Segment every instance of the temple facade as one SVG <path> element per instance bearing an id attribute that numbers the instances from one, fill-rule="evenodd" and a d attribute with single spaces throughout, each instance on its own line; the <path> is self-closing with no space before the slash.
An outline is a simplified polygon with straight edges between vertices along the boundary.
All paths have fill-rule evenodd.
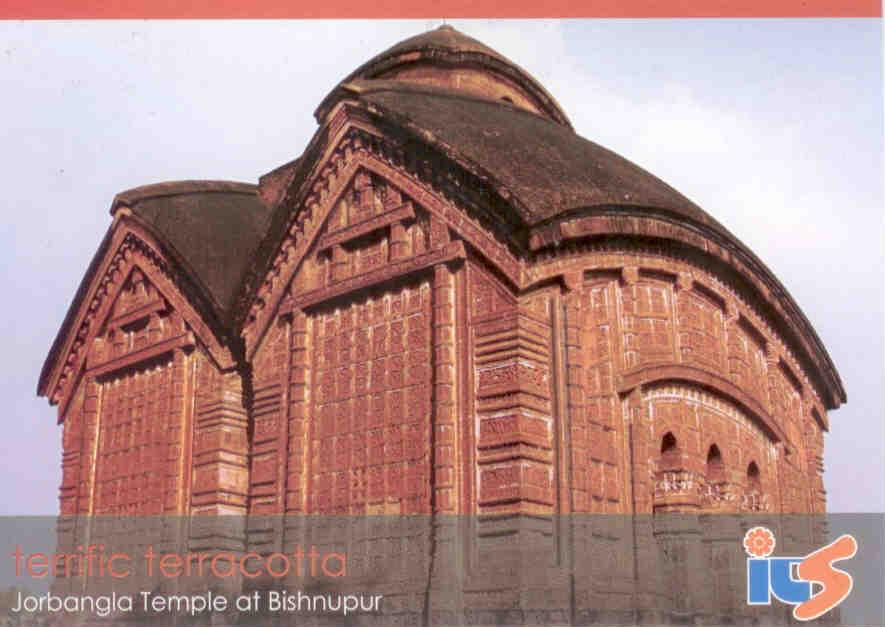
<path id="1" fill-rule="evenodd" d="M 38 392 L 56 407 L 63 434 L 61 514 L 527 514 L 701 512 L 825 512 L 822 448 L 829 412 L 845 401 L 845 392 L 829 355 L 799 307 L 763 262 L 709 214 L 641 168 L 576 134 L 556 100 L 524 70 L 478 42 L 447 26 L 396 44 L 344 78 L 316 109 L 318 129 L 300 156 L 250 183 L 187 181 L 149 185 L 117 194 L 111 206 L 112 222 L 76 293 L 40 375 Z"/>

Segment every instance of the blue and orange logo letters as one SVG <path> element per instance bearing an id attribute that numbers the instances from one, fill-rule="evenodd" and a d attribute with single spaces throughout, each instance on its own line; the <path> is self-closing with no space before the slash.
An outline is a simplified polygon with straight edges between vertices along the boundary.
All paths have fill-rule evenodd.
<path id="1" fill-rule="evenodd" d="M 837 606 L 849 595 L 853 587 L 853 579 L 850 574 L 833 566 L 834 562 L 851 558 L 857 553 L 857 542 L 853 536 L 846 534 L 841 536 L 833 542 L 803 557 L 770 557 L 775 547 L 775 538 L 773 533 L 765 527 L 753 527 L 745 534 L 743 545 L 749 557 L 747 561 L 748 605 L 770 605 L 772 596 L 783 603 L 793 605 L 793 615 L 797 620 L 806 621 L 815 619 Z"/>

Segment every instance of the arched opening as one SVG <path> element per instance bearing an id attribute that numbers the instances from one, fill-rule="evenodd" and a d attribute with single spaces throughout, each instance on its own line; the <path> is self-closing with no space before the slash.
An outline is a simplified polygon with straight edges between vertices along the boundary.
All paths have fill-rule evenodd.
<path id="1" fill-rule="evenodd" d="M 761 474 L 758 466 L 755 461 L 751 461 L 748 465 L 746 473 L 746 487 L 743 506 L 744 510 L 749 511 L 768 511 L 767 502 L 762 490 Z"/>
<path id="2" fill-rule="evenodd" d="M 674 433 L 669 431 L 661 438 L 660 454 L 655 475 L 653 498 L 653 509 L 654 513 L 689 511 L 697 510 L 698 504 L 698 481 L 697 473 L 693 473 L 687 470 L 680 446 Z"/>
<path id="3" fill-rule="evenodd" d="M 681 465 L 681 454 L 676 437 L 671 432 L 667 432 L 662 438 L 661 447 L 661 470 L 669 470 L 678 469 Z"/>
<path id="4" fill-rule="evenodd" d="M 761 491 L 761 480 L 759 468 L 755 461 L 751 461 L 748 466 L 747 471 L 747 485 L 749 490 L 757 492 Z"/>
<path id="5" fill-rule="evenodd" d="M 709 508 L 714 508 L 718 509 L 728 504 L 729 498 L 726 481 L 726 475 L 725 468 L 721 452 L 718 446 L 714 443 L 710 445 L 707 453 L 704 477 L 704 484 L 705 506 Z"/>
<path id="6" fill-rule="evenodd" d="M 720 450 L 715 443 L 709 447 L 706 460 L 706 470 L 705 475 L 708 482 L 720 482 L 725 480 L 725 468 Z"/>

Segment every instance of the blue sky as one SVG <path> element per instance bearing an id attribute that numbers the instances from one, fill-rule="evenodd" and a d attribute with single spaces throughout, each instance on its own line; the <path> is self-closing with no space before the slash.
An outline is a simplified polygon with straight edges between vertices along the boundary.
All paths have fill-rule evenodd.
<path id="1" fill-rule="evenodd" d="M 843 378 L 850 402 L 830 416 L 832 428 L 826 439 L 826 484 L 831 511 L 885 511 L 885 404 L 883 400 L 883 163 L 882 36 L 880 20 L 675 20 L 453 21 L 454 26 L 490 45 L 528 70 L 559 100 L 579 132 L 647 168 L 700 204 L 749 245 L 786 285 L 824 340 Z M 4 221 L 0 231 L 0 293 L 9 295 L 0 317 L 5 346 L 0 365 L 0 394 L 7 400 L 1 449 L 6 499 L 0 513 L 56 513 L 61 434 L 52 408 L 34 395 L 39 368 L 89 261 L 109 223 L 108 209 L 114 193 L 130 187 L 169 179 L 210 178 L 250 181 L 299 154 L 316 128 L 312 110 L 335 83 L 368 58 L 401 39 L 440 24 L 428 21 L 240 22 L 0 22 L 0 159 L 5 173 Z"/>

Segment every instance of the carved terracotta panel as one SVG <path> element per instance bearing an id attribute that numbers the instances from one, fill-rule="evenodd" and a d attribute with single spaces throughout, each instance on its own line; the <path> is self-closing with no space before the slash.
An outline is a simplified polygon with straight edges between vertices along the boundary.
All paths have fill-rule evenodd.
<path id="1" fill-rule="evenodd" d="M 371 298 L 321 310 L 312 316 L 314 353 L 313 404 L 310 445 L 309 511 L 319 513 L 404 513 L 426 511 L 430 489 L 428 459 L 432 380 L 431 339 L 431 286 L 425 281 L 394 289 Z"/>
<path id="2" fill-rule="evenodd" d="M 95 474 L 95 498 L 94 513 L 127 515 L 163 513 L 167 494 L 178 486 L 169 483 L 168 468 L 178 457 L 177 442 L 170 440 L 170 426 L 180 414 L 180 408 L 172 405 L 174 380 L 171 359 L 146 370 L 137 370 L 101 383 L 101 399 L 99 451 Z"/>
<path id="3" fill-rule="evenodd" d="M 675 361 L 673 330 L 673 286 L 667 281 L 643 277 L 637 282 L 625 285 L 621 288 L 624 353 L 623 357 L 625 369 L 631 369 L 657 363 Z"/>

